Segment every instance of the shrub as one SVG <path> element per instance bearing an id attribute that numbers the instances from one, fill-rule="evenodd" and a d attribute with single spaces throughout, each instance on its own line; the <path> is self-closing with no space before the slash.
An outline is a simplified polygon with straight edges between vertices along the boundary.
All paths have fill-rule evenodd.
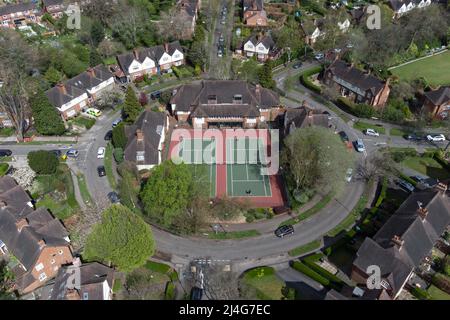
<path id="1" fill-rule="evenodd" d="M 323 67 L 319 66 L 307 70 L 300 76 L 300 80 L 303 85 L 313 91 L 320 94 L 322 91 L 321 87 L 320 87 L 316 85 L 310 80 L 310 76 L 321 72 Z"/>
<path id="2" fill-rule="evenodd" d="M 175 284 L 174 286 L 173 282 L 169 281 L 166 286 L 165 293 L 165 300 L 174 300 L 175 298 Z"/>
<path id="3" fill-rule="evenodd" d="M 120 148 L 124 149 L 126 145 L 127 141 L 127 138 L 125 134 L 124 125 L 125 124 L 121 123 L 119 125 L 112 129 L 112 143 L 115 148 Z"/>
<path id="4" fill-rule="evenodd" d="M 8 171 L 9 169 L 9 164 L 5 163 L 0 163 L 0 177 L 4 176 Z"/>
<path id="5" fill-rule="evenodd" d="M 124 158 L 124 152 L 122 148 L 115 148 L 113 153 L 115 161 L 120 164 L 121 163 L 123 162 Z"/>
<path id="6" fill-rule="evenodd" d="M 59 162 L 57 157 L 53 152 L 46 151 L 40 150 L 42 151 L 36 151 L 28 153 L 28 163 L 31 169 L 38 174 L 53 174 L 56 172 Z"/>
<path id="7" fill-rule="evenodd" d="M 302 273 L 326 287 L 330 287 L 330 281 L 324 277 L 313 270 L 303 263 L 298 261 L 294 261 L 291 266 L 294 269 Z"/>
<path id="8" fill-rule="evenodd" d="M 444 261 L 444 273 L 449 276 L 450 276 L 450 256 L 447 256 Z"/>
<path id="9" fill-rule="evenodd" d="M 410 293 L 418 299 L 423 300 L 429 300 L 430 298 L 430 296 L 426 290 L 417 287 L 413 287 L 410 291 Z"/>

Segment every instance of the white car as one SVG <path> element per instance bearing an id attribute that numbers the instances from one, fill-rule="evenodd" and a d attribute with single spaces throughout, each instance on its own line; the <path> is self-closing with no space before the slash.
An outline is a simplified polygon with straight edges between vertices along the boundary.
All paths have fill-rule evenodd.
<path id="1" fill-rule="evenodd" d="M 106 158 L 105 157 L 105 151 L 106 151 L 105 147 L 99 147 L 97 154 L 97 158 L 100 159 Z"/>
<path id="2" fill-rule="evenodd" d="M 345 178 L 347 182 L 351 182 L 352 178 L 353 170 L 352 168 L 349 168 L 346 173 L 346 178 Z"/>
<path id="3" fill-rule="evenodd" d="M 373 129 L 369 128 L 365 130 L 365 134 L 370 136 L 374 136 L 379 137 L 379 133 Z"/>
<path id="4" fill-rule="evenodd" d="M 324 58 L 324 54 L 322 53 L 317 53 L 316 55 L 315 53 L 315 58 L 316 60 L 320 60 Z"/>
<path id="5" fill-rule="evenodd" d="M 366 150 L 362 139 L 359 139 L 355 141 L 355 147 L 357 151 L 363 153 L 361 152 L 365 152 L 365 150 Z"/>
<path id="6" fill-rule="evenodd" d="M 427 140 L 430 141 L 436 142 L 445 141 L 446 139 L 444 135 L 442 134 L 434 134 L 432 135 L 427 135 Z"/>

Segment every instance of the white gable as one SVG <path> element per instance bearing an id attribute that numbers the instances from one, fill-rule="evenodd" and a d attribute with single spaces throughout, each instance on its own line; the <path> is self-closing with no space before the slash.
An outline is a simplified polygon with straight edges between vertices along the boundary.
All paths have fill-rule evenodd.
<path id="1" fill-rule="evenodd" d="M 345 21 L 341 23 L 342 22 L 338 22 L 338 25 L 341 31 L 347 31 L 350 26 L 350 22 L 349 19 L 346 19 Z"/>
<path id="2" fill-rule="evenodd" d="M 142 69 L 150 69 L 155 67 L 155 63 L 151 58 L 147 57 L 146 57 L 142 64 Z"/>
<path id="3" fill-rule="evenodd" d="M 268 54 L 269 52 L 269 48 L 267 48 L 261 43 L 260 42 L 257 46 L 256 52 L 259 53 Z"/>
<path id="4" fill-rule="evenodd" d="M 172 61 L 172 57 L 166 52 L 164 52 L 164 53 L 160 59 L 159 62 L 160 65 L 165 65 L 163 64 L 171 63 Z"/>
<path id="5" fill-rule="evenodd" d="M 256 51 L 255 47 L 251 41 L 250 40 L 248 41 L 244 44 L 244 51 L 256 52 L 254 51 Z"/>
<path id="6" fill-rule="evenodd" d="M 133 61 L 130 65 L 128 69 L 128 72 L 131 74 L 137 72 L 138 72 L 142 69 L 142 65 L 136 60 L 133 60 Z"/>
<path id="7" fill-rule="evenodd" d="M 184 56 L 182 52 L 180 52 L 177 48 L 174 53 L 173 52 L 171 59 L 172 57 L 172 62 L 179 61 L 184 59 Z"/>

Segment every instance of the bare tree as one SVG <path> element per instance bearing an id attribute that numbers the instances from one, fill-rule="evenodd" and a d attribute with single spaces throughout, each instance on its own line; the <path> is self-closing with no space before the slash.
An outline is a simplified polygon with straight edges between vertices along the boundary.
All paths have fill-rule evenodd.
<path id="1" fill-rule="evenodd" d="M 362 178 L 368 181 L 371 180 L 376 179 L 382 176 L 390 176 L 394 175 L 397 171 L 397 165 L 388 152 L 376 152 L 362 159 L 358 162 L 357 169 L 357 174 Z"/>
<path id="2" fill-rule="evenodd" d="M 173 39 L 182 39 L 187 34 L 187 30 L 190 30 L 191 26 L 191 20 L 187 19 L 186 14 L 182 11 L 175 7 L 170 10 L 166 12 L 161 13 L 161 18 L 158 24 L 158 30 L 161 37 L 166 41 Z"/>
<path id="3" fill-rule="evenodd" d="M 89 16 L 94 19 L 98 19 L 103 25 L 107 25 L 109 21 L 110 22 L 117 12 L 119 12 L 117 4 L 120 2 L 117 0 L 97 0 L 93 1 L 87 1 L 83 2 L 82 6 L 82 10 Z M 112 1 L 115 5 L 111 5 Z"/>

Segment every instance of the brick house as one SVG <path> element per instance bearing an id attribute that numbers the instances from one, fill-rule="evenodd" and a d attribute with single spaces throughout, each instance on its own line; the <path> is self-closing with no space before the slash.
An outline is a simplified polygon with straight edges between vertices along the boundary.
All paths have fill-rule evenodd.
<path id="1" fill-rule="evenodd" d="M 243 41 L 236 51 L 237 54 L 241 54 L 247 57 L 251 57 L 256 56 L 259 61 L 264 62 L 268 60 L 272 60 L 276 59 L 281 55 L 282 51 L 276 47 L 275 43 L 270 35 L 261 35 L 257 34 L 259 35 L 254 35 Z"/>
<path id="2" fill-rule="evenodd" d="M 115 85 L 114 76 L 108 68 L 102 65 L 100 65 L 89 69 L 81 74 L 75 77 L 57 85 L 46 92 L 50 102 L 57 108 L 61 115 L 66 120 L 76 116 L 89 105 L 100 99 L 103 94 L 114 89 Z"/>
<path id="3" fill-rule="evenodd" d="M 357 253 L 357 258 L 353 261 L 351 279 L 364 287 L 367 282 L 369 266 L 379 266 L 381 274 L 381 288 L 367 291 L 377 291 L 376 297 L 383 295 L 391 299 L 396 299 L 413 274 L 415 268 L 429 266 L 431 262 L 430 253 L 439 238 L 450 224 L 450 200 L 446 185 L 440 184 L 434 189 L 412 193 L 408 198 L 388 220 L 373 238 L 366 238 Z"/>
<path id="4" fill-rule="evenodd" d="M 183 39 L 189 39 L 193 36 L 201 4 L 201 0 L 178 0 L 176 6 L 179 11 L 190 27 L 184 29 L 182 36 Z"/>
<path id="5" fill-rule="evenodd" d="M 429 91 L 424 93 L 423 100 L 423 109 L 427 112 L 434 118 L 440 119 L 444 119 L 448 118 L 450 109 L 450 86 L 443 86 L 435 90 Z"/>
<path id="6" fill-rule="evenodd" d="M 10 176 L 0 177 L 0 256 L 15 257 L 10 261 L 18 261 L 12 269 L 16 279 L 15 287 L 21 294 L 30 292 L 43 285 L 49 280 L 55 277 L 61 266 L 72 263 L 73 258 L 68 233 L 60 221 L 54 218 L 48 210 L 41 208 L 35 210 L 30 197 Z"/>
<path id="7" fill-rule="evenodd" d="M 264 9 L 264 4 L 263 0 L 243 0 L 243 21 L 246 25 L 250 26 L 259 27 L 264 27 L 268 26 L 268 20 L 266 11 Z"/>
<path id="8" fill-rule="evenodd" d="M 322 77 L 322 81 L 328 86 L 335 89 L 339 92 L 341 96 L 348 98 L 351 101 L 357 103 L 364 103 L 372 106 L 376 108 L 381 108 L 385 106 L 390 93 L 389 80 L 385 82 L 370 74 L 357 69 L 341 60 L 336 60 L 332 63 L 323 72 Z"/>
<path id="9" fill-rule="evenodd" d="M 330 127 L 329 126 L 329 115 L 325 114 L 321 111 L 316 109 L 312 109 L 304 104 L 304 105 L 298 108 L 288 108 L 284 114 L 284 126 L 283 124 L 284 131 L 284 135 L 286 136 L 294 132 L 296 129 L 309 127 L 314 126 L 318 126 L 326 128 Z"/>
<path id="10" fill-rule="evenodd" d="M 67 8 L 66 1 L 62 0 L 42 0 L 42 7 L 44 12 L 50 14 L 54 19 L 58 19 L 62 18 Z"/>
<path id="11" fill-rule="evenodd" d="M 127 137 L 127 143 L 124 150 L 124 156 L 125 160 L 135 163 L 138 169 L 139 170 L 150 169 L 161 163 L 163 147 L 168 129 L 169 124 L 168 115 L 165 113 L 146 110 L 137 120 L 135 124 L 125 127 L 125 133 Z"/>
<path id="12" fill-rule="evenodd" d="M 39 21 L 40 17 L 40 11 L 35 3 L 28 3 L 8 4 L 0 7 L 0 26 L 3 27 L 13 28 L 30 23 L 35 23 Z"/>
<path id="13" fill-rule="evenodd" d="M 260 123 L 271 121 L 280 114 L 282 109 L 280 103 L 279 95 L 271 90 L 263 88 L 258 85 L 254 86 L 244 81 L 230 80 L 210 80 L 195 84 L 189 84 L 181 86 L 173 96 L 170 102 L 172 111 L 179 121 L 185 122 L 190 121 L 194 128 L 201 128 L 205 129 L 210 126 L 254 128 Z"/>
<path id="14" fill-rule="evenodd" d="M 129 81 L 141 80 L 145 75 L 150 76 L 166 72 L 171 69 L 172 66 L 180 66 L 185 64 L 185 59 L 184 52 L 179 42 L 175 41 L 164 45 L 160 45 L 148 48 L 137 49 L 132 52 L 127 53 L 117 56 L 118 64 L 123 72 L 127 77 Z"/>

